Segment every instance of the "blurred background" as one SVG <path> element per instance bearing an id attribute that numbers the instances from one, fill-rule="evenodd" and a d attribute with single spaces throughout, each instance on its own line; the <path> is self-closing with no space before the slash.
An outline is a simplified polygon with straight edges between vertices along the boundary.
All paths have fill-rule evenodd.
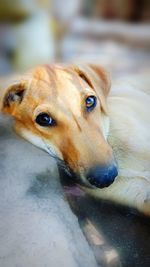
<path id="1" fill-rule="evenodd" d="M 0 75 L 8 74 L 12 72 L 23 71 L 34 66 L 41 63 L 64 62 L 90 62 L 103 65 L 111 72 L 113 76 L 131 73 L 146 72 L 150 70 L 150 27 L 149 23 L 150 19 L 150 0 L 12 0 L 0 0 Z"/>

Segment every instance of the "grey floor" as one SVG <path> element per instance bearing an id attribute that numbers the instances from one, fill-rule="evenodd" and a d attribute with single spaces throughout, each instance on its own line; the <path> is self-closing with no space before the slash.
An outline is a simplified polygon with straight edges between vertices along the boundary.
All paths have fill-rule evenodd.
<path id="1" fill-rule="evenodd" d="M 1 117 L 0 120 L 0 267 L 50 267 L 86 267 L 97 266 L 94 255 L 87 242 L 79 226 L 78 220 L 71 210 L 64 196 L 62 188 L 59 181 L 57 169 L 55 163 L 51 160 L 47 154 L 41 151 L 25 141 L 16 136 L 11 130 L 11 124 L 9 120 Z"/>

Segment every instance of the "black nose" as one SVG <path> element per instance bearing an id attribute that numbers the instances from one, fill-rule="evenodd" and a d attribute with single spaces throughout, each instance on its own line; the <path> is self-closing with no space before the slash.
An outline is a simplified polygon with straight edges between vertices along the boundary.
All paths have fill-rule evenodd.
<path id="1" fill-rule="evenodd" d="M 114 165 L 111 165 L 107 166 L 97 166 L 90 169 L 87 175 L 87 179 L 91 185 L 93 185 L 99 188 L 102 188 L 107 187 L 114 182 L 115 177 L 118 175 L 118 171 L 116 166 Z"/>

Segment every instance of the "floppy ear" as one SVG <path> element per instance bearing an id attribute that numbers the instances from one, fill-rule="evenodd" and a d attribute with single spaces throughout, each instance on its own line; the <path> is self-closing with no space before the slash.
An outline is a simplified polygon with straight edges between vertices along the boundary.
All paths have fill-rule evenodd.
<path id="1" fill-rule="evenodd" d="M 108 74 L 101 66 L 92 64 L 83 65 L 78 64 L 80 65 L 74 65 L 73 68 L 84 81 L 95 91 L 101 102 L 103 111 L 107 114 L 107 111 L 106 98 L 109 93 L 111 85 L 110 79 Z"/>
<path id="2" fill-rule="evenodd" d="M 25 92 L 25 81 L 17 80 L 14 81 L 14 79 L 0 80 L 0 111 L 3 113 L 9 114 L 15 117 L 16 115 L 18 106 L 19 106 L 23 99 Z"/>

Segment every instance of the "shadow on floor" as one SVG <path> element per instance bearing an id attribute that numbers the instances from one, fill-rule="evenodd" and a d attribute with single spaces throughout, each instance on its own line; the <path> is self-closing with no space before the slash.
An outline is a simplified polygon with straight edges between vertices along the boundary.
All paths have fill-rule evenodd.
<path id="1" fill-rule="evenodd" d="M 107 201 L 93 199 L 82 191 L 81 189 L 71 182 L 70 182 L 61 175 L 61 179 L 66 193 L 67 198 L 73 211 L 77 216 L 81 227 L 87 239 L 92 247 L 97 261 L 100 266 L 115 267 L 121 266 L 124 267 L 150 267 L 150 219 L 140 215 L 135 210 L 126 208 L 106 202 Z"/>

